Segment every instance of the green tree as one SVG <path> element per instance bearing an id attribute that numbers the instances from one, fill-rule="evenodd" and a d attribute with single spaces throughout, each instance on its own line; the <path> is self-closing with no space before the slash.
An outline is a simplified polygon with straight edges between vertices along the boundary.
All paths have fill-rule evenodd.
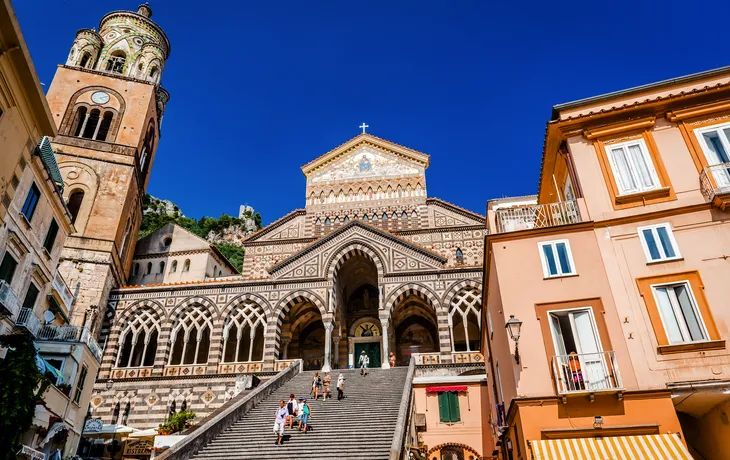
<path id="1" fill-rule="evenodd" d="M 7 353 L 4 359 L 0 359 L 0 460 L 16 460 L 16 454 L 20 448 L 23 434 L 29 430 L 34 416 L 36 401 L 41 399 L 50 382 L 40 372 L 36 364 L 36 350 L 30 337 L 24 334 L 0 336 L 0 346 L 7 348 Z"/>
<path id="2" fill-rule="evenodd" d="M 244 255 L 245 255 L 245 249 L 242 247 L 234 244 L 228 243 L 220 243 L 215 245 L 220 251 L 239 272 L 242 271 Z"/>

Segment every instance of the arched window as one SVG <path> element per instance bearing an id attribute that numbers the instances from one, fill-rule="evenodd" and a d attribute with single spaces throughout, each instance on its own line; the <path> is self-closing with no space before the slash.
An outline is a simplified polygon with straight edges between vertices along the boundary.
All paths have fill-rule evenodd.
<path id="1" fill-rule="evenodd" d="M 378 219 L 378 218 L 377 214 L 373 214 L 372 219 L 373 221 L 377 221 Z"/>
<path id="2" fill-rule="evenodd" d="M 173 273 L 177 271 L 177 264 L 178 266 L 177 260 L 173 260 L 173 261 L 171 265 L 170 273 Z"/>
<path id="3" fill-rule="evenodd" d="M 367 222 L 369 219 L 367 214 L 366 213 L 363 217 L 363 221 Z"/>
<path id="4" fill-rule="evenodd" d="M 449 315 L 449 323 L 451 331 L 451 337 L 454 351 L 477 351 L 480 349 L 481 307 L 481 297 L 478 291 L 473 288 L 465 288 L 457 293 L 454 297 L 451 303 Z"/>
<path id="5" fill-rule="evenodd" d="M 231 312 L 225 324 L 223 334 L 224 343 L 223 347 L 224 353 L 223 362 L 246 362 L 263 360 L 263 348 L 266 319 L 262 307 L 252 301 L 246 301 Z"/>
<path id="6" fill-rule="evenodd" d="M 183 270 L 183 272 L 188 272 L 190 269 L 190 259 L 186 259 L 184 263 Z"/>
<path id="7" fill-rule="evenodd" d="M 154 79 L 156 78 L 158 73 L 158 69 L 156 66 L 152 66 L 150 69 L 149 73 L 149 77 Z"/>
<path id="8" fill-rule="evenodd" d="M 330 225 L 331 223 L 331 222 L 329 218 L 330 217 L 327 217 L 324 222 L 325 225 Z"/>
<path id="9" fill-rule="evenodd" d="M 315 222 L 315 225 L 321 225 L 321 219 L 318 217 Z"/>
<path id="10" fill-rule="evenodd" d="M 110 111 L 106 111 L 102 119 L 96 136 L 94 140 L 105 141 L 109 132 L 113 119 L 113 113 Z"/>
<path id="11" fill-rule="evenodd" d="M 140 171 L 144 174 L 146 171 L 147 159 L 153 150 L 154 144 L 154 127 L 150 122 L 145 138 L 140 156 Z"/>
<path id="12" fill-rule="evenodd" d="M 121 344 L 117 358 L 116 367 L 126 367 L 153 366 L 160 334 L 159 318 L 156 312 L 150 308 L 144 308 L 135 312 L 126 322 L 122 327 L 119 343 Z"/>
<path id="13" fill-rule="evenodd" d="M 214 265 L 212 275 L 214 278 L 216 275 L 217 269 L 217 265 Z"/>
<path id="14" fill-rule="evenodd" d="M 388 220 L 388 217 L 386 213 L 383 213 L 382 218 L 383 222 L 384 221 Z"/>
<path id="15" fill-rule="evenodd" d="M 124 70 L 126 59 L 126 54 L 120 50 L 115 50 L 107 60 L 106 71 L 121 74 L 125 71 Z"/>
<path id="16" fill-rule="evenodd" d="M 463 264 L 464 260 L 464 255 L 461 249 L 457 247 L 456 252 L 456 260 L 458 264 Z"/>
<path id="17" fill-rule="evenodd" d="M 138 276 L 140 267 L 139 263 L 135 263 L 133 271 L 133 276 Z"/>
<path id="18" fill-rule="evenodd" d="M 403 211 L 401 215 L 402 220 L 403 219 L 407 219 L 408 217 L 407 212 L 405 211 Z"/>
<path id="19" fill-rule="evenodd" d="M 125 425 L 128 423 L 128 419 L 131 411 L 131 406 L 129 402 L 127 402 L 122 418 L 121 423 L 121 425 Z"/>
<path id="20" fill-rule="evenodd" d="M 73 137 L 80 137 L 87 117 L 87 108 L 82 106 L 82 107 L 78 107 L 74 121 Z"/>
<path id="21" fill-rule="evenodd" d="M 164 274 L 165 264 L 164 260 L 159 263 L 159 274 Z"/>
<path id="22" fill-rule="evenodd" d="M 345 223 L 345 224 L 349 222 L 349 217 L 347 216 L 345 216 L 344 220 L 343 218 L 343 223 Z"/>
<path id="23" fill-rule="evenodd" d="M 172 350 L 169 364 L 173 365 L 184 364 L 207 364 L 210 345 L 210 336 L 212 328 L 212 315 L 203 305 L 197 304 L 188 307 L 181 313 L 171 333 Z"/>
<path id="24" fill-rule="evenodd" d="M 394 220 L 398 218 L 396 217 L 398 217 L 396 212 L 393 212 L 392 216 L 392 220 L 393 218 Z"/>
<path id="25" fill-rule="evenodd" d="M 117 424 L 119 423 L 120 409 L 120 403 L 117 403 L 114 408 L 112 416 L 112 424 Z"/>
<path id="26" fill-rule="evenodd" d="M 71 215 L 71 221 L 73 225 L 77 220 L 84 196 L 84 191 L 78 189 L 71 192 L 68 199 L 67 203 L 67 207 Z"/>
<path id="27" fill-rule="evenodd" d="M 147 268 L 145 275 L 150 275 L 152 271 L 152 263 L 148 261 Z"/>
<path id="28" fill-rule="evenodd" d="M 169 416 L 171 416 L 175 414 L 176 412 L 176 401 L 172 401 L 171 406 L 170 404 Z"/>
<path id="29" fill-rule="evenodd" d="M 88 65 L 91 57 L 89 53 L 85 52 L 81 54 L 81 57 L 78 65 L 83 68 L 87 68 Z"/>
<path id="30" fill-rule="evenodd" d="M 85 121 L 83 130 L 82 137 L 88 139 L 94 139 L 98 131 L 99 126 L 100 110 L 98 109 L 94 109 L 89 112 L 88 116 Z"/>

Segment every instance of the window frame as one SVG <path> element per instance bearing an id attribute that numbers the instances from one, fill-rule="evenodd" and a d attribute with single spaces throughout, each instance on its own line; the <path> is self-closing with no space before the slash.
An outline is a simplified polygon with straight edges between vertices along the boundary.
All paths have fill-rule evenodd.
<path id="1" fill-rule="evenodd" d="M 711 335 L 701 311 L 690 280 L 686 280 L 674 281 L 654 284 L 650 284 L 652 293 L 664 331 L 668 345 L 684 345 L 700 343 L 711 341 Z M 657 295 L 657 288 L 674 287 L 684 285 L 688 292 L 688 297 L 691 303 L 691 306 L 698 320 L 699 325 L 704 336 L 701 340 L 686 340 L 685 337 L 689 337 L 689 332 L 684 324 L 680 320 L 680 318 L 685 318 L 680 306 L 671 305 L 676 320 L 683 338 L 682 342 L 671 342 L 665 319 L 659 306 L 659 301 Z M 677 316 L 678 312 L 681 316 Z"/>
<path id="2" fill-rule="evenodd" d="M 10 270 L 9 268 L 9 274 L 8 279 L 0 278 L 0 281 L 6 282 L 9 286 L 11 285 L 17 270 L 18 265 L 19 263 L 17 259 L 13 256 L 9 250 L 6 250 L 5 254 L 0 262 L 0 269 L 5 262 L 8 258 L 10 260 L 9 264 L 14 264 Z"/>
<path id="3" fill-rule="evenodd" d="M 459 392 L 457 391 L 439 391 L 437 397 L 439 409 L 439 422 L 441 423 L 450 424 L 461 423 L 462 421 L 460 413 Z M 444 405 L 448 408 L 448 413 L 444 414 L 442 410 L 442 396 Z M 455 407 L 457 414 L 454 416 L 451 409 Z"/>
<path id="4" fill-rule="evenodd" d="M 577 269 L 572 254 L 572 250 L 568 239 L 563 239 L 559 240 L 554 240 L 538 242 L 538 250 L 543 270 L 544 279 L 553 278 L 558 278 L 572 276 L 577 276 Z M 556 245 L 561 243 L 565 243 L 566 251 L 571 270 L 570 272 L 562 273 L 562 269 L 559 260 L 559 256 Z M 555 257 L 557 272 L 556 274 L 550 274 L 549 265 L 543 249 L 544 246 L 549 246 L 552 248 L 553 256 Z"/>
<path id="5" fill-rule="evenodd" d="M 642 138 L 638 138 L 627 141 L 609 144 L 605 145 L 606 154 L 616 185 L 619 197 L 626 196 L 649 193 L 659 190 L 663 188 L 656 166 L 645 140 Z M 635 170 L 635 166 L 632 159 L 627 155 L 627 165 L 637 187 L 635 190 L 629 191 L 625 190 L 620 178 L 617 167 L 613 158 L 612 151 L 618 148 L 623 148 L 628 155 L 628 148 L 633 145 L 638 145 L 645 160 L 651 176 L 654 182 L 654 187 L 650 188 L 646 188 L 641 185 L 638 174 Z"/>
<path id="6" fill-rule="evenodd" d="M 645 226 L 637 227 L 637 231 L 648 264 L 679 260 L 683 258 L 680 252 L 670 223 L 666 222 L 667 223 L 654 224 Z M 671 257 L 667 257 L 663 248 L 657 229 L 660 228 L 666 228 L 670 242 L 675 253 L 675 256 Z M 655 241 L 655 244 L 660 254 L 660 258 L 656 259 L 652 259 L 650 250 L 644 234 L 644 230 L 650 230 Z"/>
<path id="7" fill-rule="evenodd" d="M 40 201 L 41 193 L 38 187 L 35 182 L 33 182 L 26 195 L 23 206 L 21 209 L 20 214 L 24 216 L 27 222 L 31 222 Z M 35 196 L 35 201 L 31 203 L 31 191 Z"/>
<path id="8" fill-rule="evenodd" d="M 85 381 L 88 375 L 88 366 L 82 364 L 82 368 L 79 374 L 74 392 L 74 396 L 72 400 L 74 404 L 79 405 L 82 393 L 85 385 Z"/>
<path id="9" fill-rule="evenodd" d="M 726 154 L 730 156 L 730 136 L 723 131 L 730 130 L 730 121 L 725 123 L 715 124 L 694 129 L 693 131 L 701 148 L 705 160 L 709 167 L 708 150 L 707 151 L 708 146 L 703 135 L 706 133 L 713 132 L 718 133 L 721 142 L 726 150 Z M 723 135 L 727 139 L 723 140 Z"/>
<path id="10" fill-rule="evenodd" d="M 21 306 L 23 308 L 27 308 L 31 310 L 34 310 L 36 304 L 41 293 L 41 289 L 32 281 L 28 285 Z M 29 306 L 26 305 L 28 297 L 31 292 L 31 288 L 36 290 L 35 295 L 32 301 Z"/>
<path id="11" fill-rule="evenodd" d="M 43 249 L 49 254 L 51 253 L 55 245 L 58 235 L 60 229 L 58 224 L 55 218 L 52 218 L 48 228 L 45 236 L 43 245 Z"/>

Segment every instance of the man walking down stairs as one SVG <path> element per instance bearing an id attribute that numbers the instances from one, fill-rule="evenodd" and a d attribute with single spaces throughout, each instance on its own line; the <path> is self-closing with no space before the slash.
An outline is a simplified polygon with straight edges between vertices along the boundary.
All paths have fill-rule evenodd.
<path id="1" fill-rule="evenodd" d="M 199 460 L 279 459 L 283 460 L 310 459 L 387 460 L 393 440 L 408 368 L 371 369 L 366 377 L 361 377 L 358 371 L 352 370 L 336 371 L 343 373 L 346 379 L 346 398 L 340 401 L 334 398 L 324 401 L 320 399 L 314 400 L 309 397 L 313 372 L 302 372 L 274 392 L 237 422 L 206 445 L 192 458 Z M 311 414 L 308 433 L 299 432 L 295 424 L 294 430 L 286 429 L 283 445 L 275 445 L 276 437 L 272 432 L 272 416 L 281 400 L 288 401 L 290 393 L 308 398 Z"/>

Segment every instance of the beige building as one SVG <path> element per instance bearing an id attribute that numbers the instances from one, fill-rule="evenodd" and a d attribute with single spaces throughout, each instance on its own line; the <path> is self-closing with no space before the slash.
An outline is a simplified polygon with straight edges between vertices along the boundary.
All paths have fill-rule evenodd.
<path id="1" fill-rule="evenodd" d="M 41 455 L 59 448 L 67 455 L 74 454 L 82 429 L 96 373 L 99 367 L 101 350 L 87 329 L 69 325 L 70 312 L 73 308 L 74 294 L 57 270 L 66 236 L 74 231 L 71 215 L 63 199 L 64 185 L 48 136 L 56 135 L 55 126 L 13 11 L 8 1 L 0 2 L 0 143 L 2 150 L 0 157 L 0 192 L 2 199 L 0 206 L 0 299 L 0 334 L 19 333 L 29 334 L 34 340 L 40 357 L 39 365 L 52 384 L 43 395 L 43 401 L 36 405 L 32 428 L 23 438 L 23 455 Z"/>
<path id="2" fill-rule="evenodd" d="M 722 459 L 729 453 L 727 412 L 730 401 L 730 362 L 726 342 L 730 320 L 726 305 L 730 290 L 730 230 L 728 209 L 730 157 L 730 68 L 723 68 L 556 106 L 548 126 L 536 204 L 519 205 L 505 200 L 490 201 L 484 284 L 486 295 L 486 342 L 490 357 L 487 368 L 497 409 L 491 428 L 501 445 L 502 458 L 568 458 L 549 454 L 554 449 L 593 459 L 583 449 L 630 451 L 636 441 L 650 458 L 685 458 Z"/>
<path id="3" fill-rule="evenodd" d="M 137 241 L 129 282 L 130 285 L 148 285 L 193 282 L 238 274 L 238 272 L 214 245 L 178 225 L 171 223 L 159 228 L 145 237 Z"/>

